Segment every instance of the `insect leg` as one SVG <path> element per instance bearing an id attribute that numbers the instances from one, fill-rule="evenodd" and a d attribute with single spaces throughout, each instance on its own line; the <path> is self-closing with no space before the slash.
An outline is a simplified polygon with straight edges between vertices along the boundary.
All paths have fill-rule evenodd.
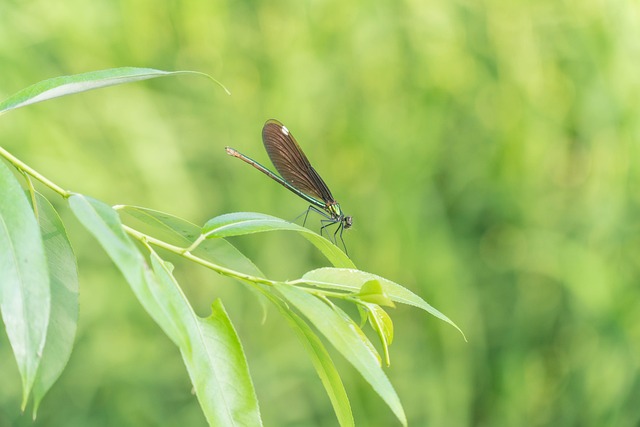
<path id="1" fill-rule="evenodd" d="M 348 257 L 348 251 L 345 243 L 343 237 L 344 226 L 342 222 L 341 222 L 337 230 L 336 229 L 336 234 L 339 230 L 339 236 L 345 251 L 345 253 Z M 335 233 L 334 235 L 334 241 L 335 239 Z"/>
<path id="2" fill-rule="evenodd" d="M 302 226 L 304 227 L 306 223 L 309 212 L 312 208 L 312 206 L 309 206 L 309 207 L 295 218 L 292 222 L 296 222 L 300 217 L 304 216 L 304 218 Z"/>
<path id="3" fill-rule="evenodd" d="M 321 228 L 321 237 L 325 228 L 329 227 L 337 222 L 334 218 L 328 217 L 327 219 L 321 220 L 321 223 L 324 224 Z M 334 233 L 332 241 L 335 245 L 336 243 L 336 237 L 335 233 Z M 330 236 L 328 232 L 328 237 Z"/>

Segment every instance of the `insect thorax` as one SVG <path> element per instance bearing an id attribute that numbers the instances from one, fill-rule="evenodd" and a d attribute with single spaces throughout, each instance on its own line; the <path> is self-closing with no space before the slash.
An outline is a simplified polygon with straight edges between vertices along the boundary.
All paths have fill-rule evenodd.
<path id="1" fill-rule="evenodd" d="M 341 220 L 344 216 L 339 204 L 337 202 L 333 202 L 328 204 L 327 204 L 326 208 L 327 212 L 331 215 L 331 217 L 337 220 Z"/>

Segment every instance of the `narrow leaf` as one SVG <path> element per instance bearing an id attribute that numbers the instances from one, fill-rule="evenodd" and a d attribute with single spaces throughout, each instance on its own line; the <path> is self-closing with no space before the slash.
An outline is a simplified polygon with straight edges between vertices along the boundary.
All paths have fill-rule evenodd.
<path id="1" fill-rule="evenodd" d="M 393 324 L 389 315 L 377 304 L 368 304 L 369 309 L 368 316 L 373 329 L 375 330 L 380 340 L 383 349 L 386 366 L 390 366 L 390 356 L 388 346 L 391 345 L 393 338 Z"/>
<path id="2" fill-rule="evenodd" d="M 393 302 L 384 291 L 379 281 L 377 280 L 369 280 L 363 284 L 361 288 L 359 293 L 357 294 L 360 300 L 367 302 L 390 307 L 395 307 Z"/>
<path id="3" fill-rule="evenodd" d="M 396 302 L 415 306 L 424 310 L 436 317 L 448 323 L 454 327 L 466 338 L 458 326 L 446 316 L 426 302 L 420 297 L 404 287 L 394 282 L 376 275 L 359 270 L 343 268 L 332 268 L 328 267 L 314 270 L 307 272 L 298 282 L 306 283 L 318 287 L 356 292 L 368 281 L 373 280 L 379 281 L 385 294 L 392 300 Z"/>
<path id="4" fill-rule="evenodd" d="M 176 344 L 180 345 L 180 336 L 185 334 L 179 330 L 180 325 L 176 325 L 168 316 L 164 315 L 150 290 L 151 284 L 155 279 L 149 272 L 149 268 L 137 248 L 123 230 L 117 213 L 109 206 L 97 200 L 78 194 L 74 194 L 68 199 L 73 212 L 86 229 L 96 238 L 123 275 L 145 309 Z"/>
<path id="5" fill-rule="evenodd" d="M 186 335 L 181 339 L 184 343 L 180 349 L 200 404 L 210 425 L 215 426 L 233 426 L 237 425 L 258 426 L 262 425 L 256 396 L 251 379 L 246 359 L 241 344 L 222 303 L 219 299 L 213 303 L 211 315 L 205 319 L 198 317 L 193 311 L 166 263 L 152 250 L 151 262 L 158 281 L 153 285 L 157 287 L 152 290 L 160 306 L 167 313 L 172 313 L 172 321 L 183 324 Z"/>
<path id="6" fill-rule="evenodd" d="M 381 326 L 381 331 L 383 334 L 387 345 L 391 345 L 393 341 L 394 335 L 394 330 L 393 323 L 391 318 L 386 311 L 379 306 L 374 304 L 371 312 L 378 321 Z"/>
<path id="7" fill-rule="evenodd" d="M 132 82 L 160 77 L 182 74 L 202 75 L 210 79 L 219 85 L 228 93 L 227 89 L 214 79 L 206 74 L 192 71 L 178 71 L 170 72 L 146 68 L 125 67 L 88 72 L 67 76 L 56 77 L 38 82 L 14 94 L 0 104 L 0 115 L 8 111 L 54 98 L 100 88 Z"/>
<path id="8" fill-rule="evenodd" d="M 294 312 L 288 309 L 283 302 L 269 291 L 264 291 L 264 295 L 273 302 L 299 338 L 310 357 L 316 371 L 329 397 L 341 427 L 351 427 L 355 425 L 349 400 L 345 389 L 339 374 L 327 350 L 319 338 L 304 320 Z"/>
<path id="9" fill-rule="evenodd" d="M 255 394 L 251 383 L 247 381 L 248 371 L 239 343 L 233 341 L 229 327 L 214 325 L 207 319 L 198 319 L 171 274 L 169 265 L 152 252 L 153 270 L 150 270 L 137 248 L 124 232 L 116 212 L 106 204 L 75 193 L 70 199 L 71 208 L 80 221 L 98 240 L 126 278 L 139 300 L 148 312 L 180 349 L 205 416 L 211 425 L 261 425 Z M 223 316 L 217 308 L 213 310 L 215 316 Z M 222 347 L 227 353 L 220 353 Z M 229 378 L 238 379 L 232 382 Z"/>
<path id="10" fill-rule="evenodd" d="M 299 233 L 317 247 L 335 267 L 355 268 L 353 263 L 346 254 L 330 241 L 314 232 L 306 228 L 290 222 L 271 216 L 259 213 L 241 212 L 218 216 L 208 221 L 203 228 L 202 232 L 208 239 L 213 238 L 229 237 L 271 231 L 295 231 Z"/>
<path id="11" fill-rule="evenodd" d="M 34 397 L 33 417 L 35 418 L 41 400 L 61 374 L 70 357 L 76 332 L 78 319 L 78 274 L 75 256 L 62 221 L 49 201 L 42 194 L 36 193 L 38 212 L 38 218 L 43 239 L 51 286 L 51 312 L 46 341 L 40 366 L 33 389 Z"/>
<path id="12" fill-rule="evenodd" d="M 124 205 L 113 206 L 121 214 L 125 214 L 148 226 L 154 237 L 159 238 L 174 245 L 182 247 L 188 247 L 199 237 L 201 228 L 194 224 L 183 219 L 167 213 L 138 206 Z"/>
<path id="13" fill-rule="evenodd" d="M 358 310 L 360 317 L 360 325 L 359 323 L 360 328 L 364 327 L 365 326 L 368 319 L 368 310 L 361 304 L 357 304 L 356 306 Z"/>
<path id="14" fill-rule="evenodd" d="M 162 239 L 177 246 L 185 248 L 191 246 L 200 235 L 201 228 L 190 222 L 170 214 L 142 207 L 121 205 L 113 208 L 120 213 L 124 213 L 149 227 L 154 237 Z M 195 255 L 212 262 L 243 273 L 258 277 L 265 277 L 258 267 L 233 245 L 225 239 L 209 239 L 204 241 L 193 251 Z M 267 307 L 264 296 L 246 282 L 238 280 L 255 295 L 262 309 L 264 319 L 266 319 Z"/>
<path id="15" fill-rule="evenodd" d="M 176 216 L 155 210 L 134 206 L 117 206 L 118 212 L 125 213 L 150 227 L 154 231 L 154 236 L 181 247 L 188 247 L 200 236 L 201 227 Z M 225 239 L 210 239 L 202 242 L 194 252 L 194 254 L 237 271 L 260 277 L 264 277 L 263 273 L 245 256 L 234 246 Z"/>
<path id="16" fill-rule="evenodd" d="M 355 323 L 348 321 L 334 309 L 316 297 L 294 286 L 283 284 L 277 284 L 276 289 L 293 305 L 308 318 L 311 322 L 362 375 L 365 379 L 388 405 L 403 425 L 407 425 L 406 417 L 397 394 L 380 366 L 377 358 L 369 346 L 363 341 L 361 332 Z"/>
<path id="17" fill-rule="evenodd" d="M 21 377 L 23 388 L 22 409 L 25 407 L 36 377 L 45 343 L 51 307 L 49 277 L 43 242 L 38 224 L 31 206 L 20 185 L 11 171 L 0 160 L 0 309 Z"/>

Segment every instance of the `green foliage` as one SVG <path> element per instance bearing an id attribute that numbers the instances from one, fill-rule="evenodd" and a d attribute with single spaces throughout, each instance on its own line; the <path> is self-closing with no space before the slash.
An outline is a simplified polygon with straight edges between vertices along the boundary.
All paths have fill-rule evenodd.
<path id="1" fill-rule="evenodd" d="M 0 192 L 2 199 L 0 206 L 0 278 L 0 308 L 10 342 L 22 377 L 23 389 L 22 408 L 26 406 L 28 397 L 36 381 L 39 362 L 44 348 L 50 313 L 51 302 L 50 279 L 43 240 L 34 212 L 18 182 L 4 163 L 0 163 Z"/>
<path id="2" fill-rule="evenodd" d="M 377 351 L 362 331 L 348 315 L 325 299 L 324 301 L 296 287 L 285 284 L 277 284 L 276 289 L 283 295 L 285 299 L 302 312 L 336 348 L 364 377 L 391 408 L 403 425 L 407 425 L 407 420 L 397 395 L 384 373 L 380 368 L 380 360 Z"/>
<path id="3" fill-rule="evenodd" d="M 214 218 L 206 223 L 203 228 L 203 237 L 207 239 L 211 239 L 236 236 L 277 230 L 296 231 L 305 237 L 321 251 L 334 266 L 339 267 L 355 267 L 352 261 L 338 247 L 316 233 L 302 226 L 267 215 L 248 212 L 243 212 L 223 215 Z"/>
<path id="4" fill-rule="evenodd" d="M 34 391 L 34 419 L 41 400 L 63 370 L 69 358 L 76 329 L 78 306 L 78 278 L 74 255 L 61 220 L 50 202 L 34 189 L 32 176 L 67 200 L 71 210 L 85 229 L 95 237 L 118 268 L 147 312 L 179 349 L 204 414 L 210 425 L 221 426 L 243 425 L 260 426 L 262 421 L 245 354 L 236 331 L 220 299 L 214 300 L 211 313 L 206 319 L 198 316 L 173 274 L 173 265 L 162 258 L 154 247 L 171 252 L 224 275 L 242 281 L 274 304 L 298 334 L 308 352 L 333 405 L 340 425 L 354 426 L 350 403 L 339 376 L 327 351 L 309 324 L 314 325 L 358 371 L 388 405 L 403 425 L 408 423 L 398 396 L 381 368 L 379 354 L 360 327 L 330 299 L 337 299 L 353 303 L 366 312 L 383 348 L 386 364 L 390 364 L 388 347 L 393 339 L 392 320 L 379 304 L 393 307 L 393 294 L 409 294 L 408 300 L 423 302 L 422 307 L 455 326 L 452 322 L 409 291 L 392 282 L 357 270 L 351 260 L 334 244 L 306 228 L 271 216 L 253 213 L 224 214 L 210 220 L 201 228 L 175 216 L 146 208 L 120 205 L 113 207 L 90 197 L 64 190 L 3 149 L 3 156 L 23 173 L 34 207 L 30 206 L 19 183 L 4 164 L 0 164 L 0 216 L 5 234 L 1 235 L 0 270 L 0 307 L 23 381 L 23 410 L 33 387 Z M 310 272 L 310 278 L 284 282 L 268 279 L 239 251 L 223 238 L 260 233 L 267 231 L 296 231 L 308 239 L 335 267 Z M 64 95 L 146 78 L 175 74 L 154 70 L 126 68 L 51 79 L 20 92 L 3 104 L 5 111 Z M 146 234 L 121 222 L 119 211 L 156 231 L 158 235 Z M 364 280 L 357 292 L 349 292 L 349 286 Z M 307 318 L 309 325 L 290 308 L 295 308 Z M 131 237 L 139 241 L 143 250 L 132 241 Z M 324 291 L 322 287 L 335 290 L 347 292 Z M 313 289 L 300 284 L 314 284 Z M 236 265 L 248 272 L 235 270 Z"/>
<path id="5" fill-rule="evenodd" d="M 51 78 L 37 83 L 22 90 L 0 103 L 0 115 L 12 110 L 49 99 L 72 94 L 126 83 L 179 74 L 195 74 L 207 77 L 217 83 L 226 90 L 221 84 L 206 74 L 189 71 L 168 72 L 159 70 L 128 67 L 123 68 L 103 70 L 76 75 Z"/>
<path id="6" fill-rule="evenodd" d="M 235 163 L 221 148 L 228 145 L 268 165 L 260 140 L 261 125 L 271 117 L 288 126 L 355 225 L 343 235 L 356 267 L 396 281 L 447 314 L 466 332 L 467 343 L 448 326 L 394 300 L 395 309 L 381 306 L 393 319 L 392 366 L 385 371 L 401 399 L 410 426 L 637 426 L 640 419 L 638 278 L 640 274 L 638 223 L 640 213 L 638 137 L 640 130 L 637 3 L 626 1 L 379 1 L 265 2 L 192 0 L 188 2 L 111 1 L 65 2 L 62 8 L 43 0 L 0 2 L 0 100 L 42 79 L 129 64 L 168 70 L 199 70 L 219 78 L 233 93 L 230 97 L 206 79 L 186 75 L 122 85 L 25 107 L 0 117 L 0 145 L 60 185 L 111 204 L 140 205 L 190 220 L 199 236 L 202 223 L 223 212 L 255 211 L 290 220 L 305 210 L 306 204 L 258 172 Z M 82 288 L 77 336 L 69 363 L 38 409 L 37 426 L 207 425 L 178 350 L 139 304 L 117 269 L 60 198 L 36 184 L 60 214 L 74 248 Z M 209 317 L 212 301 L 221 298 L 243 345 L 265 425 L 335 427 L 335 409 L 306 354 L 313 354 L 274 303 L 245 282 L 219 275 L 157 247 L 158 255 L 177 266 L 173 273 L 199 317 Z M 251 276 L 289 281 L 330 263 L 298 232 L 285 231 L 205 240 L 193 254 Z M 347 391 L 356 425 L 398 425 L 394 415 L 354 368 L 318 333 Z M 30 413 L 21 415 L 21 379 L 4 326 L 0 331 L 0 426 L 32 426 Z M 118 209 L 124 224 L 182 248 L 194 242 L 170 236 Z M 358 322 L 385 359 L 365 305 L 336 302 Z M 222 241 L 237 247 L 251 262 L 234 257 Z M 205 253 L 209 244 L 223 259 L 215 261 Z M 319 231 L 319 219 L 310 215 L 307 227 Z M 356 293 L 369 278 L 342 292 Z"/>
<path id="7" fill-rule="evenodd" d="M 51 303 L 44 349 L 39 357 L 40 361 L 35 383 L 33 388 L 34 402 L 33 415 L 37 413 L 38 407 L 44 396 L 57 380 L 70 358 L 77 326 L 78 316 L 78 275 L 75 255 L 63 224 L 54 208 L 45 197 L 36 192 L 37 209 L 35 210 L 40 227 L 40 232 L 42 236 L 50 281 Z M 32 283 L 33 286 L 46 286 L 46 283 Z M 30 260 L 33 254 L 29 254 Z"/>

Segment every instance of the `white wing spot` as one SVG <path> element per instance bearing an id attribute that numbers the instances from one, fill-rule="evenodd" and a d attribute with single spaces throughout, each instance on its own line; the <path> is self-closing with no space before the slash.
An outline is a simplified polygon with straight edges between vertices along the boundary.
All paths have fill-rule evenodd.
<path id="1" fill-rule="evenodd" d="M 282 129 L 281 130 L 284 135 L 289 135 L 289 130 L 285 127 L 287 126 L 282 126 Z"/>

